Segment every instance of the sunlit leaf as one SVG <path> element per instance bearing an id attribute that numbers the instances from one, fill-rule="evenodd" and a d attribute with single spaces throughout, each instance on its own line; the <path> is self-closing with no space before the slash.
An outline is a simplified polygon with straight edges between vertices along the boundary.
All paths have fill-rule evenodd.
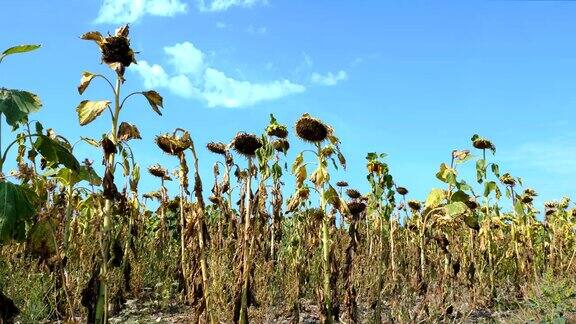
<path id="1" fill-rule="evenodd" d="M 20 45 L 12 47 L 11 47 L 7 49 L 0 54 L 0 63 L 6 56 L 14 54 L 29 52 L 37 49 L 41 46 L 39 45 Z"/>
<path id="2" fill-rule="evenodd" d="M 445 194 L 443 190 L 441 189 L 433 189 L 428 196 L 425 203 L 425 207 L 431 209 L 438 207 L 442 202 L 445 198 Z"/>
<path id="3" fill-rule="evenodd" d="M 78 118 L 81 126 L 87 125 L 94 120 L 105 110 L 109 107 L 111 101 L 94 101 L 84 100 L 77 106 L 76 110 L 78 114 Z"/>
<path id="4" fill-rule="evenodd" d="M 29 92 L 18 90 L 12 90 L 0 88 L 0 111 L 6 118 L 7 123 L 14 128 L 16 128 L 20 125 L 25 124 L 28 120 L 28 115 L 39 110 L 41 108 L 42 104 L 39 98 L 34 94 Z"/>
<path id="5" fill-rule="evenodd" d="M 83 72 L 82 77 L 80 83 L 78 87 L 78 91 L 80 95 L 83 94 L 83 93 L 90 84 L 90 83 L 92 80 L 96 75 L 90 72 Z"/>

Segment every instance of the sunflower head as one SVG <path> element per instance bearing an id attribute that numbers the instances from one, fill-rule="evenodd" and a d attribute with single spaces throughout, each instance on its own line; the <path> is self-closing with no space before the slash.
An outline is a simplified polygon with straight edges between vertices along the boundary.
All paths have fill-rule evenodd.
<path id="1" fill-rule="evenodd" d="M 211 142 L 206 145 L 206 146 L 209 151 L 213 153 L 222 155 L 226 155 L 227 149 L 225 144 L 220 142 Z"/>
<path id="2" fill-rule="evenodd" d="M 149 166 L 148 170 L 150 174 L 151 174 L 156 177 L 160 178 L 164 180 L 171 180 L 171 178 L 169 175 L 168 171 L 160 165 L 158 164 L 154 164 L 156 165 Z"/>
<path id="3" fill-rule="evenodd" d="M 348 183 L 345 181 L 338 181 L 336 184 L 337 186 L 342 188 L 344 187 L 348 187 Z"/>
<path id="4" fill-rule="evenodd" d="M 81 36 L 82 39 L 95 41 L 99 47 L 102 54 L 102 61 L 108 65 L 117 72 L 122 75 L 126 67 L 130 66 L 131 63 L 136 63 L 135 53 L 130 46 L 130 40 L 128 36 L 129 32 L 129 25 L 124 25 L 116 30 L 114 35 L 110 35 L 105 37 L 98 32 L 88 32 Z"/>
<path id="5" fill-rule="evenodd" d="M 232 142 L 232 146 L 238 153 L 247 157 L 254 157 L 256 150 L 262 147 L 262 143 L 260 139 L 256 135 L 252 134 L 248 134 L 243 132 L 239 132 L 235 137 Z"/>
<path id="6" fill-rule="evenodd" d="M 510 186 L 512 187 L 516 185 L 516 181 L 509 173 L 505 173 L 500 177 L 500 181 L 505 185 Z"/>
<path id="7" fill-rule="evenodd" d="M 280 138 L 273 141 L 272 140 L 272 144 L 275 150 L 279 152 L 286 153 L 290 147 L 290 146 L 289 142 L 286 139 Z"/>
<path id="8" fill-rule="evenodd" d="M 321 121 L 317 119 L 312 117 L 308 114 L 304 114 L 297 121 L 295 126 L 297 135 L 302 139 L 309 142 L 315 143 L 319 143 L 324 141 L 328 137 L 329 133 L 329 127 Z"/>
<path id="9" fill-rule="evenodd" d="M 354 200 L 347 203 L 348 208 L 351 214 L 353 215 L 357 215 L 363 212 L 366 208 L 366 204 L 362 203 L 364 202 L 359 202 Z"/>
<path id="10" fill-rule="evenodd" d="M 421 207 L 422 207 L 420 202 L 416 200 L 409 200 L 408 203 L 408 205 L 412 211 L 416 211 L 414 212 L 420 211 Z"/>
<path id="11" fill-rule="evenodd" d="M 491 141 L 476 134 L 472 137 L 472 142 L 474 147 L 478 149 L 484 150 L 488 149 L 494 152 L 496 149 L 494 145 Z"/>
<path id="12" fill-rule="evenodd" d="M 396 187 L 396 189 L 397 193 L 403 196 L 407 195 L 408 194 L 408 190 L 404 187 Z"/>
<path id="13" fill-rule="evenodd" d="M 183 152 L 187 149 L 191 147 L 192 141 L 187 131 L 183 136 L 178 136 L 171 134 L 166 134 L 158 135 L 155 140 L 159 148 L 163 151 L 168 154 L 177 156 Z"/>
<path id="14" fill-rule="evenodd" d="M 360 192 L 354 189 L 348 189 L 347 188 L 346 193 L 351 199 L 357 199 L 361 197 L 361 196 Z"/>

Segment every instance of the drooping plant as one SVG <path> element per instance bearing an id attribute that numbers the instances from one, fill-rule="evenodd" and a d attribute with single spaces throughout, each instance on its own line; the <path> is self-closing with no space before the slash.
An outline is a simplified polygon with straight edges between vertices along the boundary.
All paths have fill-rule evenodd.
<path id="1" fill-rule="evenodd" d="M 85 100 L 80 103 L 76 109 L 80 125 L 84 126 L 90 123 L 100 116 L 107 109 L 111 115 L 111 131 L 103 136 L 101 143 L 104 155 L 104 163 L 105 169 L 103 181 L 103 190 L 102 194 L 105 200 L 105 204 L 102 212 L 100 252 L 100 268 L 98 294 L 95 310 L 95 323 L 106 323 L 108 319 L 108 302 L 110 297 L 108 288 L 110 251 L 111 243 L 111 234 L 119 230 L 114 228 L 120 225 L 113 222 L 114 216 L 120 212 L 119 205 L 122 200 L 122 196 L 115 185 L 116 155 L 119 151 L 124 151 L 123 144 L 120 137 L 120 114 L 128 98 L 140 94 L 145 97 L 153 110 L 161 116 L 160 110 L 163 106 L 163 99 L 156 91 L 152 90 L 130 93 L 122 99 L 122 86 L 126 80 L 124 76 L 126 68 L 136 62 L 135 53 L 130 46 L 129 27 L 125 25 L 117 29 L 113 35 L 105 36 L 96 31 L 88 32 L 82 35 L 82 39 L 95 42 L 100 49 L 102 62 L 106 63 L 115 73 L 113 82 L 104 75 L 88 72 L 84 72 L 78 88 L 78 93 L 83 94 L 94 79 L 99 78 L 105 80 L 112 90 L 113 101 L 101 100 L 95 101 Z"/>

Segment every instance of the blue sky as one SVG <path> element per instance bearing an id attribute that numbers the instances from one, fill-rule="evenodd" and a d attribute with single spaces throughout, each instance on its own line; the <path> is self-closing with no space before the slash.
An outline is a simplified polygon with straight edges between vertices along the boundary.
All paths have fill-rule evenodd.
<path id="1" fill-rule="evenodd" d="M 576 46 L 576 1 L 471 1 L 203 0 L 30 1 L 4 0 L 1 4 L 4 16 L 0 23 L 0 49 L 22 43 L 41 43 L 44 47 L 33 53 L 7 58 L 0 67 L 0 86 L 36 91 L 44 102 L 44 110 L 32 116 L 72 140 L 84 134 L 96 138 L 109 129 L 109 116 L 103 115 L 89 126 L 79 127 L 74 109 L 82 99 L 110 99 L 105 84 L 95 83 L 80 97 L 75 90 L 83 71 L 111 73 L 106 66 L 100 64 L 97 46 L 78 37 L 89 30 L 111 31 L 124 22 L 131 23 L 131 39 L 139 64 L 128 69 L 125 92 L 155 88 L 165 97 L 164 117 L 155 116 L 141 97 L 130 102 L 120 118 L 138 125 L 144 139 L 132 145 L 143 168 L 157 161 L 174 168 L 177 161 L 162 155 L 152 142 L 154 135 L 180 127 L 190 130 L 198 148 L 213 140 L 228 142 L 237 131 L 262 132 L 272 112 L 280 121 L 291 125 L 305 111 L 333 125 L 349 163 L 348 172 L 335 174 L 334 179 L 345 179 L 354 186 L 366 191 L 364 160 L 367 151 L 385 152 L 396 182 L 409 188 L 412 198 L 424 199 L 431 188 L 442 186 L 434 177 L 440 163 L 449 161 L 451 149 L 470 149 L 470 137 L 476 132 L 495 141 L 500 168 L 522 178 L 527 186 L 536 188 L 540 195 L 538 202 L 568 195 L 573 197 L 576 180 Z M 215 158 L 201 148 L 201 166 L 206 188 L 211 186 L 211 171 Z M 90 157 L 98 162 L 100 152 L 81 144 L 75 151 L 79 158 Z M 305 146 L 292 136 L 293 149 L 288 158 L 290 164 L 297 150 Z M 473 182 L 472 162 L 463 168 L 461 173 Z M 141 190 L 152 190 L 156 183 L 146 176 Z M 9 136 L 5 126 L 2 137 Z"/>

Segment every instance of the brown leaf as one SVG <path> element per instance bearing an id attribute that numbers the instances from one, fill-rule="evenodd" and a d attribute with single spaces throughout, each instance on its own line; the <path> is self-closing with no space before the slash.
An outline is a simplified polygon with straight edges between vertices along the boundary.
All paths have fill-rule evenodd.
<path id="1" fill-rule="evenodd" d="M 130 124 L 126 122 L 122 122 L 119 127 L 118 135 L 118 139 L 121 141 L 126 141 L 132 139 L 141 139 L 141 136 L 139 131 L 135 125 Z"/>
<path id="2" fill-rule="evenodd" d="M 104 38 L 101 34 L 101 33 L 96 31 L 92 31 L 86 33 L 81 36 L 81 39 L 86 40 L 90 40 L 94 41 L 99 45 L 101 45 L 104 40 Z"/>
<path id="3" fill-rule="evenodd" d="M 151 91 L 146 91 L 141 93 L 145 96 L 153 110 L 160 115 L 162 115 L 162 114 L 159 108 L 163 108 L 163 99 L 159 94 L 159 93 L 153 90 L 149 90 Z"/>

